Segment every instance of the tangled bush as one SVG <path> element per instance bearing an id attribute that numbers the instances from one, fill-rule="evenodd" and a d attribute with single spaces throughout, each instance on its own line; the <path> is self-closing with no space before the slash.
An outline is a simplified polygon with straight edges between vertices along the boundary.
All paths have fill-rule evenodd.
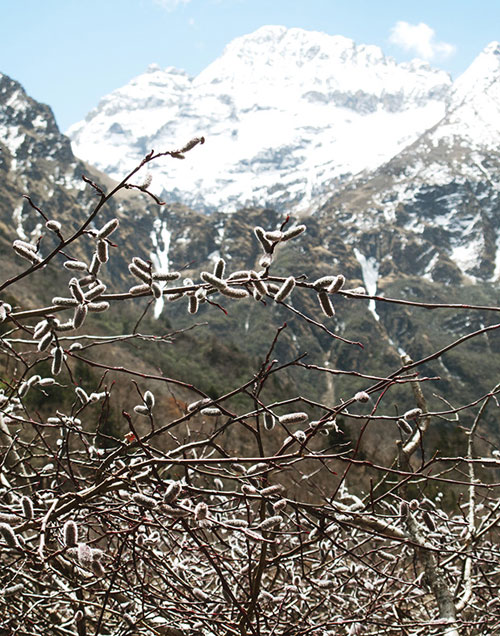
<path id="1" fill-rule="evenodd" d="M 222 302 L 275 303 L 347 347 L 360 345 L 334 332 L 328 321 L 335 313 L 336 296 L 358 303 L 371 299 L 362 288 L 348 289 L 343 275 L 334 271 L 310 282 L 297 272 L 277 277 L 273 272 L 273 256 L 290 241 L 298 241 L 307 227 L 286 221 L 278 228 L 254 228 L 262 253 L 255 269 L 232 271 L 221 257 L 212 271 L 200 271 L 198 280 L 183 278 L 181 272 L 157 271 L 151 262 L 135 254 L 128 267 L 134 283 L 128 290 L 109 290 L 103 277 L 121 233 L 117 217 L 101 223 L 100 213 L 119 191 L 132 188 L 152 197 L 148 180 L 139 185 L 132 180 L 140 169 L 163 156 L 181 158 L 204 140 L 200 138 L 175 151 L 150 155 L 108 194 L 87 179 L 100 198 L 86 221 L 68 238 L 59 222 L 45 217 L 45 229 L 57 237 L 57 247 L 44 256 L 35 244 L 16 239 L 12 248 L 30 267 L 0 286 L 4 295 L 58 258 L 67 272 L 67 292 L 53 297 L 51 306 L 28 309 L 3 301 L 0 306 L 4 378 L 0 395 L 0 442 L 2 450 L 0 493 L 0 634 L 103 635 L 258 635 L 493 634 L 500 626 L 497 457 L 478 456 L 475 449 L 484 412 L 500 390 L 497 386 L 471 404 L 429 412 L 419 367 L 469 339 L 500 327 L 496 324 L 464 336 L 422 360 L 407 358 L 381 378 L 350 370 L 313 367 L 323 375 L 342 373 L 365 379 L 366 387 L 346 399 L 327 405 L 296 394 L 279 401 L 270 396 L 269 382 L 292 366 L 304 366 L 302 356 L 280 361 L 272 357 L 285 325 L 273 335 L 257 369 L 248 369 L 248 381 L 228 392 L 211 397 L 195 386 L 166 375 L 114 364 L 113 350 L 122 342 L 152 339 L 139 333 L 103 335 L 89 318 L 138 299 L 180 301 L 193 316 L 203 303 L 218 312 Z M 468 452 L 461 457 L 440 457 L 438 452 L 424 453 L 424 439 L 432 424 L 461 412 Z M 393 460 L 384 466 L 357 452 L 368 427 L 382 431 L 391 422 L 398 425 L 401 437 L 393 447 Z M 348 414 L 360 424 L 353 448 L 334 447 L 331 436 L 339 432 L 338 417 Z M 385 408 L 385 396 L 392 387 L 405 385 L 416 406 L 400 416 Z M 112 408 L 120 410 L 126 430 L 121 437 L 100 435 L 96 422 L 104 421 Z M 293 296 L 312 293 L 322 319 L 305 315 L 293 306 Z M 32 409 L 30 395 L 44 396 L 55 386 L 65 398 L 58 406 Z M 82 384 L 75 370 L 79 364 L 103 373 L 97 385 Z M 459 488 L 468 494 L 453 507 L 442 503 L 442 491 Z M 349 480 L 357 470 L 369 471 L 365 493 L 351 487 Z M 174 413 L 159 398 L 167 390 L 181 392 Z M 89 262 L 70 254 L 81 241 L 93 246 Z M 236 450 L 225 436 L 236 429 L 243 442 Z M 108 353 L 92 358 L 92 350 L 105 342 Z M 377 297 L 378 302 L 406 302 Z"/>

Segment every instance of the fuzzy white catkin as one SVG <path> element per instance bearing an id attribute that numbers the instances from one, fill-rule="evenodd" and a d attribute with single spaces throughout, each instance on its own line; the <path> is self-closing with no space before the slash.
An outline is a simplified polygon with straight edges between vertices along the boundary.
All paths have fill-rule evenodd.
<path id="1" fill-rule="evenodd" d="M 155 280 L 159 281 L 168 282 L 174 281 L 180 278 L 181 274 L 178 272 L 172 272 L 164 273 L 160 272 L 156 272 L 152 274 L 152 279 Z"/>
<path id="2" fill-rule="evenodd" d="M 276 418 L 270 413 L 265 412 L 264 417 L 264 426 L 266 430 L 272 430 L 274 427 L 276 422 Z"/>
<path id="3" fill-rule="evenodd" d="M 216 288 L 220 291 L 224 290 L 227 286 L 225 281 L 218 277 L 210 273 L 211 272 L 202 271 L 200 275 L 201 279 L 205 282 L 210 284 Z"/>
<path id="4" fill-rule="evenodd" d="M 59 233 L 62 227 L 61 225 L 62 224 L 57 221 L 53 220 L 50 220 L 46 222 L 45 227 L 51 231 Z"/>
<path id="5" fill-rule="evenodd" d="M 53 349 L 53 358 L 51 370 L 53 375 L 57 375 L 61 372 L 64 359 L 64 353 L 61 347 L 57 347 Z"/>
<path id="6" fill-rule="evenodd" d="M 24 495 L 21 499 L 21 505 L 23 512 L 24 516 L 28 519 L 32 519 L 34 515 L 34 512 L 32 500 L 28 497 Z"/>
<path id="7" fill-rule="evenodd" d="M 150 263 L 146 262 L 142 259 L 138 257 L 133 257 L 132 259 L 132 263 L 137 267 L 142 270 L 147 274 L 149 274 L 151 269 Z"/>
<path id="8" fill-rule="evenodd" d="M 145 416 L 148 416 L 150 413 L 150 411 L 147 406 L 141 405 L 136 405 L 134 408 L 134 412 L 137 414 Z"/>
<path id="9" fill-rule="evenodd" d="M 166 491 L 164 495 L 164 503 L 172 503 L 177 499 L 180 494 L 182 490 L 182 482 L 175 481 L 168 486 Z"/>
<path id="10" fill-rule="evenodd" d="M 279 515 L 275 515 L 271 517 L 269 517 L 261 522 L 258 527 L 262 530 L 270 530 L 277 527 L 277 526 L 281 525 L 283 518 Z"/>
<path id="11" fill-rule="evenodd" d="M 119 225 L 119 221 L 117 218 L 113 218 L 113 219 L 106 223 L 99 231 L 96 238 L 101 239 L 105 238 L 117 229 Z"/>
<path id="12" fill-rule="evenodd" d="M 195 295 L 189 296 L 188 312 L 191 314 L 196 314 L 198 310 L 199 306 L 199 301 L 197 295 Z"/>
<path id="13" fill-rule="evenodd" d="M 35 326 L 33 334 L 33 338 L 35 339 L 39 339 L 50 331 L 50 324 L 47 320 L 43 320 L 38 323 Z"/>
<path id="14" fill-rule="evenodd" d="M 240 288 L 235 288 L 227 286 L 219 290 L 224 295 L 231 298 L 237 299 L 241 299 L 249 297 L 249 293 L 246 289 Z"/>
<path id="15" fill-rule="evenodd" d="M 304 422 L 308 420 L 308 415 L 303 412 L 295 412 L 297 413 L 292 413 L 284 415 L 279 417 L 279 422 L 282 424 L 289 424 L 293 423 Z"/>
<path id="16" fill-rule="evenodd" d="M 339 291 L 343 286 L 345 282 L 345 277 L 342 275 L 337 275 L 336 279 L 328 289 L 329 294 L 333 294 Z"/>
<path id="17" fill-rule="evenodd" d="M 110 305 L 107 301 L 102 301 L 98 302 L 91 302 L 87 304 L 88 311 L 91 312 L 101 312 L 105 311 L 109 309 Z"/>
<path id="18" fill-rule="evenodd" d="M 0 523 L 0 534 L 3 539 L 7 545 L 11 548 L 18 548 L 19 544 L 16 536 L 14 531 L 10 525 L 6 523 Z"/>
<path id="19" fill-rule="evenodd" d="M 267 464 L 262 462 L 260 462 L 249 467 L 246 472 L 249 475 L 259 472 L 268 468 Z"/>
<path id="20" fill-rule="evenodd" d="M 133 286 L 129 289 L 129 293 L 133 295 L 136 295 L 151 291 L 150 290 L 150 285 L 145 283 L 143 284 Z"/>
<path id="21" fill-rule="evenodd" d="M 86 566 L 92 563 L 93 559 L 92 558 L 92 550 L 88 544 L 81 542 L 83 543 L 78 543 L 78 560 L 81 565 Z"/>
<path id="22" fill-rule="evenodd" d="M 158 505 L 158 501 L 156 499 L 147 496 L 141 493 L 134 493 L 132 496 L 132 500 L 137 504 L 147 508 L 154 508 Z"/>
<path id="23" fill-rule="evenodd" d="M 187 412 L 192 412 L 198 408 L 202 406 L 211 402 L 212 400 L 209 398 L 203 398 L 205 399 L 198 400 L 187 405 Z"/>
<path id="24" fill-rule="evenodd" d="M 207 408 L 203 408 L 200 412 L 202 415 L 214 417 L 221 415 L 222 413 L 220 409 L 216 407 L 208 407 Z"/>
<path id="25" fill-rule="evenodd" d="M 102 263 L 106 263 L 109 259 L 109 254 L 108 243 L 104 240 L 99 240 L 97 243 L 96 251 L 97 259 Z"/>
<path id="26" fill-rule="evenodd" d="M 83 291 L 80 286 L 79 281 L 74 277 L 69 280 L 69 288 L 72 295 L 79 303 L 84 302 L 85 298 Z"/>
<path id="27" fill-rule="evenodd" d="M 358 391 L 354 396 L 354 400 L 364 403 L 368 402 L 370 398 L 368 393 L 364 391 Z"/>
<path id="28" fill-rule="evenodd" d="M 132 263 L 128 265 L 129 272 L 144 282 L 149 284 L 151 281 L 151 277 L 149 273 L 147 273 L 138 267 L 133 263 Z"/>
<path id="29" fill-rule="evenodd" d="M 50 333 L 45 334 L 40 340 L 38 344 L 38 351 L 43 351 L 47 349 L 50 344 L 52 340 L 53 336 L 52 332 L 48 332 Z"/>
<path id="30" fill-rule="evenodd" d="M 77 546 L 78 536 L 78 529 L 76 524 L 73 520 L 69 520 L 64 523 L 63 529 L 63 537 L 64 543 L 66 547 L 73 547 Z"/>
<path id="31" fill-rule="evenodd" d="M 155 298 L 158 299 L 162 297 L 162 289 L 157 283 L 153 282 L 151 284 L 151 289 Z"/>
<path id="32" fill-rule="evenodd" d="M 76 307 L 79 303 L 79 301 L 74 298 L 57 297 L 53 297 L 51 301 L 53 305 L 63 306 L 67 306 Z"/>
<path id="33" fill-rule="evenodd" d="M 273 243 L 266 238 L 264 229 L 257 225 L 254 229 L 254 233 L 260 242 L 263 248 L 266 253 L 270 253 L 273 248 Z"/>
<path id="34" fill-rule="evenodd" d="M 295 286 L 295 279 L 293 276 L 289 276 L 284 282 L 280 288 L 275 295 L 275 301 L 280 302 L 284 301 L 292 292 Z"/>
<path id="35" fill-rule="evenodd" d="M 293 227 L 283 233 L 282 241 L 287 241 L 296 237 L 303 233 L 303 232 L 307 230 L 305 225 L 300 225 Z"/>
<path id="36" fill-rule="evenodd" d="M 332 285 L 336 280 L 337 276 L 328 275 L 319 278 L 313 282 L 313 287 L 317 290 L 325 289 Z"/>
<path id="37" fill-rule="evenodd" d="M 224 275 L 226 263 L 225 263 L 224 259 L 220 258 L 219 258 L 215 264 L 214 271 L 214 276 L 220 279 L 222 279 Z"/>
<path id="38" fill-rule="evenodd" d="M 151 391 L 147 390 L 144 394 L 144 402 L 150 411 L 154 406 L 155 404 L 155 399 L 154 395 Z"/>
<path id="39" fill-rule="evenodd" d="M 90 301 L 94 300 L 103 294 L 107 288 L 105 284 L 100 282 L 95 285 L 86 292 L 84 296 L 86 301 Z"/>
<path id="40" fill-rule="evenodd" d="M 272 485 L 262 489 L 259 493 L 263 496 L 269 496 L 278 494 L 282 492 L 283 490 L 283 486 L 276 484 L 277 485 Z"/>
<path id="41" fill-rule="evenodd" d="M 326 316 L 331 317 L 335 316 L 335 310 L 331 302 L 327 292 L 321 290 L 318 294 L 318 298 L 321 308 Z"/>
<path id="42" fill-rule="evenodd" d="M 70 270 L 81 271 L 87 271 L 87 264 L 81 261 L 74 261 L 70 260 L 63 263 L 63 265 L 66 269 Z"/>
<path id="43" fill-rule="evenodd" d="M 422 414 L 422 410 L 419 408 L 414 408 L 404 413 L 403 418 L 406 420 L 415 420 L 419 418 Z"/>
<path id="44" fill-rule="evenodd" d="M 79 304 L 75 309 L 73 319 L 73 323 L 75 330 L 82 326 L 85 319 L 87 315 L 88 310 L 87 305 L 83 304 Z"/>

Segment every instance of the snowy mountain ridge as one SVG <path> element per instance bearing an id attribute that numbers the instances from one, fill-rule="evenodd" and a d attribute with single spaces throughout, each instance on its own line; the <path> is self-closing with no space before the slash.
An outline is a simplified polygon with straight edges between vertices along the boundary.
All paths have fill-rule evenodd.
<path id="1" fill-rule="evenodd" d="M 159 150 L 174 148 L 187 139 L 202 134 L 207 138 L 207 145 L 182 165 L 162 164 L 152 168 L 156 190 L 169 200 L 180 200 L 199 209 L 224 209 L 229 211 L 246 204 L 263 204 L 307 210 L 331 187 L 364 170 L 373 170 L 396 154 L 444 117 L 452 91 L 452 81 L 446 73 L 417 60 L 399 65 L 375 46 L 358 46 L 348 38 L 276 26 L 267 26 L 231 42 L 220 57 L 194 78 L 171 67 L 164 70 L 155 65 L 123 87 L 106 96 L 84 121 L 73 125 L 69 131 L 75 153 L 115 178 L 120 177 L 152 148 Z"/>

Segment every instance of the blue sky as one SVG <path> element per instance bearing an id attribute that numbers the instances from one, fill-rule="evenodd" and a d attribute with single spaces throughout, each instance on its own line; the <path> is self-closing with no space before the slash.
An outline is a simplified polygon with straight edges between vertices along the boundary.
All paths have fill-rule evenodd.
<path id="1" fill-rule="evenodd" d="M 427 58 L 432 65 L 445 69 L 456 78 L 489 42 L 500 39 L 500 0 L 341 0 L 0 0 L 0 71 L 19 81 L 31 96 L 50 105 L 62 130 L 84 117 L 100 98 L 144 71 L 153 61 L 162 66 L 175 66 L 195 75 L 222 53 L 225 45 L 235 37 L 248 33 L 266 24 L 279 24 L 347 36 L 359 43 L 376 44 L 400 62 L 417 56 Z"/>

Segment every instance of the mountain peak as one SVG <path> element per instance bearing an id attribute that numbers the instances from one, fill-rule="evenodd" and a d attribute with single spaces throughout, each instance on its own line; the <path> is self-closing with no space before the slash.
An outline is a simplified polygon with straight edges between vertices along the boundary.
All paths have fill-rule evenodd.
<path id="1" fill-rule="evenodd" d="M 376 46 L 359 44 L 343 36 L 271 24 L 236 39 L 227 45 L 222 55 L 193 79 L 171 68 L 163 69 L 155 66 L 104 98 L 86 121 L 73 125 L 69 131 L 76 153 L 112 176 L 118 177 L 152 148 L 174 148 L 185 139 L 204 134 L 208 145 L 182 165 L 157 166 L 153 171 L 165 188 L 162 197 L 182 200 L 206 210 L 222 207 L 228 211 L 246 204 L 290 206 L 307 209 L 325 186 L 366 169 L 371 169 L 387 160 L 443 117 L 451 83 L 449 75 L 422 63 L 398 64 Z"/>

